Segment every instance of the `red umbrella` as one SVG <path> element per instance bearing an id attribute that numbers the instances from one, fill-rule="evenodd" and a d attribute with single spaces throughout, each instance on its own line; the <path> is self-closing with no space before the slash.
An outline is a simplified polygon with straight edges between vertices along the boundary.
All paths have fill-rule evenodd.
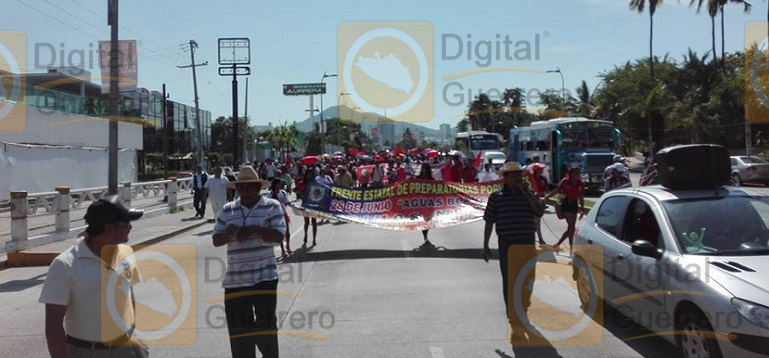
<path id="1" fill-rule="evenodd" d="M 436 157 L 438 155 L 438 151 L 436 150 L 430 150 L 425 153 L 425 156 L 428 158 Z"/>
<path id="2" fill-rule="evenodd" d="M 315 165 L 319 163 L 320 161 L 320 159 L 316 156 L 307 156 L 302 158 L 301 157 L 300 164 L 305 165 Z"/>

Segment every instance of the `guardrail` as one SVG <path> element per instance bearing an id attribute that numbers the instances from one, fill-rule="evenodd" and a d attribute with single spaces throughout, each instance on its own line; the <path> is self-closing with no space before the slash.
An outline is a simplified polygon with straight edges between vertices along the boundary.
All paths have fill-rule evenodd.
<path id="1" fill-rule="evenodd" d="M 82 228 L 71 229 L 70 210 L 82 208 L 85 202 L 92 202 L 106 196 L 108 191 L 107 187 L 88 188 L 72 190 L 68 187 L 57 187 L 55 191 L 29 194 L 25 191 L 11 191 L 11 241 L 6 243 L 6 252 L 11 253 L 74 237 Z M 154 210 L 152 217 L 168 212 L 174 212 L 177 207 L 177 195 L 180 190 L 192 190 L 192 178 L 185 178 L 179 179 L 172 177 L 166 180 L 136 183 L 125 182 L 118 188 L 121 201 L 130 208 L 132 199 L 167 196 L 167 202 L 168 210 Z M 55 216 L 55 233 L 29 238 L 28 216 L 37 216 L 40 208 Z"/>

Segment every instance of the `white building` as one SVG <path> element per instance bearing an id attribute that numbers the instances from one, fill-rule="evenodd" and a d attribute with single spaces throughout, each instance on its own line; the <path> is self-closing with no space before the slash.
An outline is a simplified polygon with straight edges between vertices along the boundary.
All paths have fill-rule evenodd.
<path id="1" fill-rule="evenodd" d="M 48 73 L 26 75 L 26 95 L 13 105 L 26 108 L 26 128 L 17 132 L 0 132 L 0 201 L 10 200 L 10 191 L 23 190 L 31 193 L 53 191 L 56 186 L 67 186 L 73 189 L 106 186 L 108 173 L 108 121 L 97 116 L 107 108 L 100 86 L 55 70 Z M 119 153 L 118 180 L 135 182 L 137 178 L 137 152 L 143 148 L 143 126 L 139 124 L 120 122 L 118 126 L 118 143 Z M 10 73 L 0 71 L 1 87 L 11 88 Z"/>

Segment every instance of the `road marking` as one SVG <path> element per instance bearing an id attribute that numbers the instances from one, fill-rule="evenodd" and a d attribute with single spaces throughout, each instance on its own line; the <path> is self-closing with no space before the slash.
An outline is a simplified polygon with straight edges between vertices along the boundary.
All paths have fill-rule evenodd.
<path id="1" fill-rule="evenodd" d="M 445 358 L 444 354 L 441 348 L 437 347 L 431 347 L 429 348 L 432 356 L 432 358 Z"/>

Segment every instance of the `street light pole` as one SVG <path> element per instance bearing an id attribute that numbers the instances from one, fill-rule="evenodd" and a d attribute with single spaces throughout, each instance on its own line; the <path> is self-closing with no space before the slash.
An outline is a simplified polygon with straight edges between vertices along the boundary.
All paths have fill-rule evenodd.
<path id="1" fill-rule="evenodd" d="M 324 115 L 323 110 L 324 112 L 323 103 L 323 93 L 321 93 L 320 120 L 321 132 L 325 134 L 325 131 L 323 127 L 324 125 Z M 322 78 L 321 83 L 324 83 L 325 78 L 332 77 L 337 77 L 337 74 L 328 74 L 324 71 L 323 77 Z"/>
<path id="2" fill-rule="evenodd" d="M 550 73 L 559 73 L 560 76 L 562 81 L 562 93 L 561 91 L 562 100 L 565 106 L 566 101 L 565 94 L 565 84 L 563 74 L 559 67 L 558 66 L 556 70 L 549 70 L 545 72 Z"/>

